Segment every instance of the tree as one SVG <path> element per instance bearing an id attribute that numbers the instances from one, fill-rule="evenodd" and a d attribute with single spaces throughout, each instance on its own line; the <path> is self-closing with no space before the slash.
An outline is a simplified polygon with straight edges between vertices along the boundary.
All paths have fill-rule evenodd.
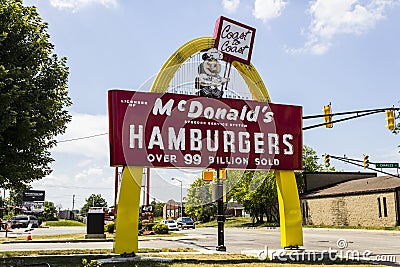
<path id="1" fill-rule="evenodd" d="M 18 189 L 31 182 L 42 178 L 52 172 L 48 164 L 53 161 L 49 151 L 56 143 L 54 136 L 65 132 L 66 124 L 72 119 L 65 108 L 72 104 L 68 95 L 67 82 L 69 73 L 65 58 L 60 59 L 53 52 L 54 45 L 49 42 L 50 37 L 47 33 L 48 24 L 42 20 L 34 7 L 24 7 L 21 0 L 2 0 L 0 5 L 0 139 L 0 185 L 5 188 Z"/>
<path id="2" fill-rule="evenodd" d="M 317 155 L 316 151 L 312 149 L 312 148 L 305 145 L 304 144 L 302 152 L 303 170 L 304 171 L 302 172 L 297 172 L 295 173 L 298 189 L 300 194 L 304 192 L 305 189 L 304 178 L 303 172 L 308 172 L 313 172 L 328 171 L 332 172 L 336 171 L 334 167 L 324 167 L 323 164 L 319 164 L 318 162 L 319 158 Z"/>
<path id="3" fill-rule="evenodd" d="M 153 213 L 154 217 L 162 217 L 163 215 L 163 208 L 165 204 L 166 203 L 153 201 L 152 200 L 151 204 L 153 207 L 154 208 Z"/>
<path id="4" fill-rule="evenodd" d="M 268 222 L 278 222 L 279 220 L 278 200 L 277 196 L 276 179 L 273 172 L 253 171 L 229 171 L 227 183 L 228 193 L 228 199 L 232 198 L 242 204 L 245 210 L 260 223 L 264 222 L 264 215 Z M 307 172 L 315 172 L 323 170 L 323 166 L 318 163 L 318 157 L 316 152 L 311 148 L 305 145 L 302 152 L 303 162 L 303 170 Z M 304 183 L 303 174 L 300 172 L 295 172 L 299 193 L 304 192 Z M 334 167 L 328 170 L 334 170 Z"/>
<path id="5" fill-rule="evenodd" d="M 312 148 L 305 145 L 304 144 L 302 151 L 302 158 L 303 172 L 297 172 L 295 173 L 298 190 L 300 194 L 304 192 L 305 188 L 303 171 L 304 172 L 315 172 L 322 171 L 323 169 L 323 165 L 318 163 L 319 158 L 318 157 L 316 151 L 312 149 Z"/>
<path id="6" fill-rule="evenodd" d="M 86 215 L 90 207 L 107 207 L 108 205 L 106 201 L 101 195 L 101 194 L 93 194 L 88 197 L 90 198 L 85 199 L 86 202 L 82 208 L 81 207 L 80 213 Z"/>
<path id="7" fill-rule="evenodd" d="M 395 130 L 394 128 L 393 133 L 397 135 L 398 134 L 400 133 L 400 123 L 399 121 L 395 126 Z M 400 119 L 400 112 L 397 112 L 396 120 L 397 118 L 398 122 Z M 397 146 L 400 148 L 400 145 Z M 398 151 L 399 152 L 400 154 L 400 151 Z"/>
<path id="8" fill-rule="evenodd" d="M 316 172 L 321 171 L 323 170 L 323 166 L 322 164 L 318 164 L 318 159 L 319 159 L 315 150 L 312 149 L 312 148 L 305 145 L 303 146 L 302 155 L 303 167 L 303 171 L 308 172 Z"/>
<path id="9" fill-rule="evenodd" d="M 57 217 L 57 211 L 56 207 L 53 202 L 45 201 L 44 204 L 44 211 L 43 213 L 39 215 L 39 218 L 44 221 L 53 221 L 58 220 Z"/>
<path id="10" fill-rule="evenodd" d="M 215 202 L 212 202 L 212 183 L 208 182 L 202 180 L 202 178 L 197 178 L 191 185 L 187 192 L 187 197 L 185 198 L 187 202 L 185 206 L 185 214 L 193 218 L 197 221 L 206 222 L 211 221 L 215 217 L 217 209 Z"/>
<path id="11" fill-rule="evenodd" d="M 228 178 L 237 181 L 235 186 L 228 194 L 228 195 L 242 204 L 244 208 L 251 216 L 255 218 L 256 222 L 263 223 L 265 214 L 268 222 L 277 222 L 279 217 L 278 212 L 278 204 L 276 184 L 273 172 L 255 171 L 229 171 Z"/>

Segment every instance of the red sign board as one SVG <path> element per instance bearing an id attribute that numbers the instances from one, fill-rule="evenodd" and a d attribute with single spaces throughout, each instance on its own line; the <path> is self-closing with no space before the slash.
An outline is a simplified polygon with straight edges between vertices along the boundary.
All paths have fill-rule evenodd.
<path id="1" fill-rule="evenodd" d="M 235 60 L 246 64 L 250 64 L 251 57 L 255 35 L 256 29 L 254 28 L 228 18 L 221 16 L 217 21 L 215 28 L 214 34 L 215 42 L 215 48 L 223 53 L 224 59 L 226 61 L 231 61 Z"/>
<path id="2" fill-rule="evenodd" d="M 110 90 L 108 94 L 109 100 L 109 113 L 111 166 L 133 166 L 193 168 L 269 169 L 292 170 L 302 169 L 302 108 L 298 106 L 284 105 L 253 101 L 234 99 L 218 99 L 186 95 L 150 93 L 118 90 Z"/>

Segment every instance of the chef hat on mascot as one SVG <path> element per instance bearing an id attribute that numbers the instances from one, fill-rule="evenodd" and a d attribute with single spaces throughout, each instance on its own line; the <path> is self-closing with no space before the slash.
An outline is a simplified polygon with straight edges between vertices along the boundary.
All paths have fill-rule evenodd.
<path id="1" fill-rule="evenodd" d="M 207 51 L 207 52 L 202 55 L 202 59 L 204 60 L 209 59 L 214 59 L 219 60 L 223 58 L 223 54 L 215 48 L 212 48 Z"/>

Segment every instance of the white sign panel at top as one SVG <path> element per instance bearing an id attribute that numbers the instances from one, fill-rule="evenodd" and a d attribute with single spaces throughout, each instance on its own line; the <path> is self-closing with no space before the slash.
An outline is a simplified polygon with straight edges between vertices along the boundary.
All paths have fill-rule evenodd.
<path id="1" fill-rule="evenodd" d="M 222 16 L 217 20 L 214 35 L 215 40 L 216 38 L 215 48 L 222 52 L 224 56 L 224 60 L 232 62 L 231 61 L 235 60 L 246 64 L 250 64 L 251 56 L 255 34 L 256 29 Z"/>

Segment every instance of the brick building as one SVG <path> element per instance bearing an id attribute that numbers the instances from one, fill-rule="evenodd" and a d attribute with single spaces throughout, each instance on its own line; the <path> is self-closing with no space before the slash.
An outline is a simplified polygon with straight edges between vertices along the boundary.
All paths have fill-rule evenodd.
<path id="1" fill-rule="evenodd" d="M 300 196 L 303 220 L 303 224 L 318 225 L 339 225 L 362 226 L 395 226 L 400 225 L 400 179 L 392 176 L 384 176 L 376 177 L 376 174 L 366 173 L 335 173 L 324 173 L 328 177 L 324 179 L 324 174 L 312 175 L 305 179 L 306 185 L 306 192 Z"/>
<path id="2" fill-rule="evenodd" d="M 181 203 L 179 202 L 175 202 L 175 201 L 171 199 L 163 206 L 163 219 L 172 219 L 176 220 L 177 218 L 181 216 Z"/>

